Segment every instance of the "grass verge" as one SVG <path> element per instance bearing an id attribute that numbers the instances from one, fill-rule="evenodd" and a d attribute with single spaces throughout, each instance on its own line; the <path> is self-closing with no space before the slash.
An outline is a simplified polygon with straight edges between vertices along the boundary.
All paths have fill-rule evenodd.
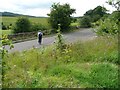
<path id="1" fill-rule="evenodd" d="M 21 52 L 23 53 L 17 52 L 16 52 L 6 55 L 6 56 L 3 60 L 3 61 L 5 65 L 3 68 L 4 74 L 3 83 L 3 87 L 6 88 L 29 88 L 27 87 L 34 88 L 61 88 L 59 87 L 66 88 L 74 87 L 79 88 L 118 88 L 118 46 L 117 37 L 100 37 L 92 41 L 84 42 L 80 42 L 73 44 L 71 44 L 67 45 L 68 50 L 67 48 L 62 54 L 57 50 L 56 50 L 54 44 L 53 46 L 45 47 L 38 49 L 33 48 L 33 49 L 26 51 Z"/>

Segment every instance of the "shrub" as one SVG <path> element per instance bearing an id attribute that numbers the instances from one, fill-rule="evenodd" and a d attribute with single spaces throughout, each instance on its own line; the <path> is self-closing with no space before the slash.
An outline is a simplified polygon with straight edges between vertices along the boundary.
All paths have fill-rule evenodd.
<path id="1" fill-rule="evenodd" d="M 91 26 L 90 17 L 88 16 L 83 16 L 85 17 L 81 18 L 80 23 L 80 27 L 82 27 L 87 28 Z"/>
<path id="2" fill-rule="evenodd" d="M 26 17 L 19 17 L 16 22 L 15 25 L 16 26 L 12 29 L 14 29 L 14 33 L 16 33 L 29 32 L 31 29 L 31 24 L 28 18 Z"/>
<path id="3" fill-rule="evenodd" d="M 2 25 L 2 30 L 7 30 L 7 27 L 4 25 Z"/>
<path id="4" fill-rule="evenodd" d="M 8 29 L 12 29 L 12 24 L 10 23 L 8 27 Z"/>
<path id="5" fill-rule="evenodd" d="M 117 21 L 111 20 L 108 18 L 107 19 L 103 20 L 105 21 L 101 20 L 97 23 L 100 25 L 96 27 L 96 33 L 99 35 L 112 34 L 117 34 L 119 29 L 118 28 L 118 24 L 115 22 Z"/>
<path id="6" fill-rule="evenodd" d="M 97 26 L 95 26 L 96 28 L 96 32 L 98 35 L 102 35 L 106 34 L 104 35 L 108 34 L 112 34 L 112 35 L 120 33 L 119 32 L 120 21 L 119 23 L 120 19 L 119 15 L 120 17 L 120 12 L 118 11 L 114 11 L 112 14 L 105 18 L 100 20 L 97 22 L 96 23 Z"/>
<path id="7" fill-rule="evenodd" d="M 7 30 L 7 27 L 2 23 L 1 22 L 2 28 L 2 30 Z"/>
<path id="8" fill-rule="evenodd" d="M 34 24 L 36 23 L 32 24 L 31 31 L 37 31 L 42 30 L 40 31 L 47 30 L 47 27 L 46 27 L 41 24 Z"/>

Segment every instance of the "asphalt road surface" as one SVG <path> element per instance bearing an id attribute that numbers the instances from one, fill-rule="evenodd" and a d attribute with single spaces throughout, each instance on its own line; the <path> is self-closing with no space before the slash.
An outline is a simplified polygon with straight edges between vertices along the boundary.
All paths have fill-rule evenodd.
<path id="1" fill-rule="evenodd" d="M 42 39 L 42 44 L 40 45 L 38 44 L 38 40 L 37 39 L 35 40 L 28 41 L 17 43 L 14 44 L 14 48 L 10 50 L 8 46 L 5 46 L 6 49 L 10 52 L 20 51 L 27 50 L 34 47 L 37 48 L 39 48 L 43 46 L 47 46 L 53 44 L 55 41 L 56 36 L 52 36 L 50 37 L 46 37 Z M 77 31 L 71 33 L 63 34 L 63 37 L 66 43 L 73 43 L 80 40 L 81 41 L 85 41 L 94 39 L 96 36 L 96 35 L 93 31 L 93 29 L 89 28 L 91 29 L 81 29 Z"/>

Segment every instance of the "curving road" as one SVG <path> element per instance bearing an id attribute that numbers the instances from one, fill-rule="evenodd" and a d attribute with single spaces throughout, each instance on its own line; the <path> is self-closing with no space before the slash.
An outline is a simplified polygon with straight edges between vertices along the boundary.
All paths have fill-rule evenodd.
<path id="1" fill-rule="evenodd" d="M 5 47 L 9 52 L 20 51 L 27 50 L 33 47 L 39 48 L 40 47 L 50 45 L 54 43 L 55 41 L 56 36 L 52 36 L 50 37 L 46 37 L 42 39 L 43 41 L 42 40 L 42 45 L 39 45 L 36 38 L 36 40 L 27 41 L 18 43 L 16 43 L 14 44 L 14 48 L 10 50 L 8 46 L 5 46 Z M 63 34 L 63 36 L 64 40 L 68 43 L 73 43 L 80 40 L 83 41 L 89 40 L 93 39 L 96 35 L 97 34 L 93 33 L 92 29 L 81 29 L 79 30 L 71 33 Z"/>

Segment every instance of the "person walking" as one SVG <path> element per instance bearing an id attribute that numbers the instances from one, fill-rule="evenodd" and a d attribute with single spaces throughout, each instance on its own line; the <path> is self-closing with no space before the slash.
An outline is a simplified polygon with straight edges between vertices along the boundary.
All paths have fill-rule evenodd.
<path id="1" fill-rule="evenodd" d="M 43 33 L 42 32 L 38 32 L 38 43 L 41 44 L 42 40 Z"/>

